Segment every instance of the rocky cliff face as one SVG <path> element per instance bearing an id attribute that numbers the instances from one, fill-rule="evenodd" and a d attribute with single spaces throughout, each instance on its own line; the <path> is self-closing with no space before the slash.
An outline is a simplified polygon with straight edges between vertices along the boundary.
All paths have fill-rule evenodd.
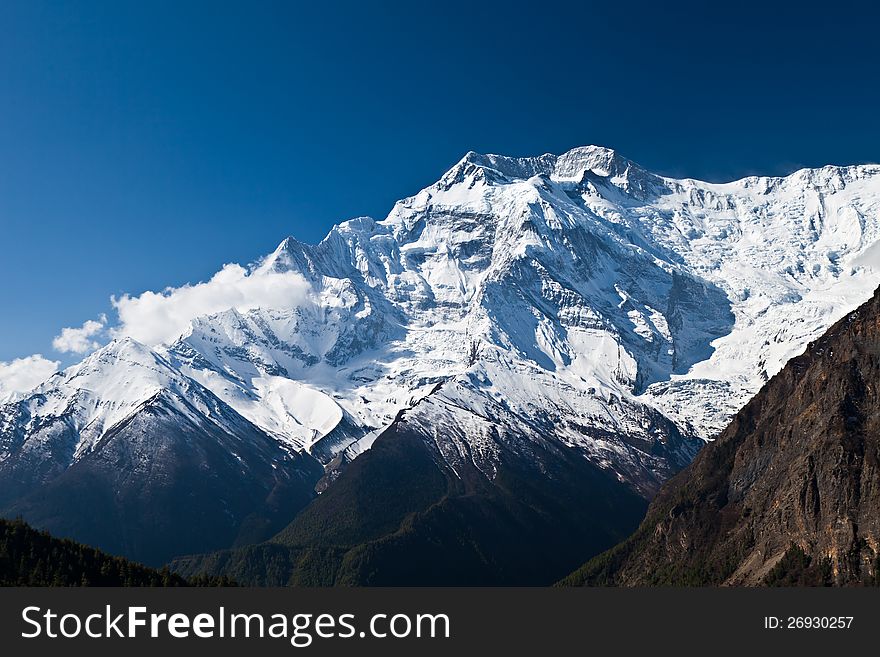
<path id="1" fill-rule="evenodd" d="M 880 582 L 880 335 L 880 289 L 871 300 L 840 321 L 792 361 L 751 400 L 716 441 L 707 446 L 689 466 L 660 490 L 641 526 L 629 540 L 592 560 L 565 581 L 570 584 L 617 585 L 687 584 L 707 585 L 814 584 L 849 585 Z"/>

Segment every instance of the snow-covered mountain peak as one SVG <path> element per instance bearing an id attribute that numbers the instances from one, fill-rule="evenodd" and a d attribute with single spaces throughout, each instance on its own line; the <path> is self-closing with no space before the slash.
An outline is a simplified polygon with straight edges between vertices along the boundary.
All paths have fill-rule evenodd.
<path id="1" fill-rule="evenodd" d="M 126 396 L 139 399 L 150 394 L 144 390 L 160 390 L 180 375 L 151 348 L 129 337 L 123 337 L 112 341 L 89 355 L 81 362 L 73 365 L 58 373 L 35 391 L 42 393 L 71 384 L 80 390 L 103 397 L 110 395 L 116 397 Z"/>
<path id="2" fill-rule="evenodd" d="M 491 183 L 500 183 L 518 180 L 527 180 L 536 176 L 550 177 L 568 180 L 580 179 L 585 171 L 592 171 L 598 175 L 607 176 L 624 170 L 633 163 L 618 155 L 612 149 L 596 146 L 585 146 L 573 149 L 562 155 L 548 153 L 539 156 L 521 157 L 513 157 L 495 154 L 484 154 L 471 151 L 466 154 L 448 171 L 444 174 L 435 186 L 444 189 L 465 181 L 484 180 Z"/>
<path id="3" fill-rule="evenodd" d="M 124 336 L 113 340 L 86 357 L 80 365 L 103 363 L 113 363 L 121 361 L 144 366 L 156 363 L 159 357 L 150 347 L 131 337 Z"/>
<path id="4" fill-rule="evenodd" d="M 802 170 L 783 178 L 755 177 L 722 184 L 665 178 L 651 173 L 609 148 L 585 145 L 562 154 L 522 158 L 469 153 L 436 183 L 397 203 L 385 221 L 362 218 L 340 224 L 316 247 L 287 239 L 266 262 L 306 273 L 315 284 L 319 307 L 334 303 L 337 295 L 350 295 L 356 316 L 369 319 L 377 336 L 397 334 L 410 351 L 417 326 L 464 331 L 467 343 L 499 346 L 557 373 L 577 371 L 589 388 L 630 393 L 674 416 L 685 430 L 710 437 L 761 383 L 834 318 L 859 302 L 878 281 L 880 222 L 880 167 L 869 165 Z M 597 348 L 591 339 L 581 342 L 581 326 L 605 336 L 624 351 L 603 365 L 585 363 L 582 351 Z M 437 371 L 447 377 L 461 375 L 465 349 L 451 349 L 451 359 Z M 778 322 L 791 311 L 798 318 L 792 323 Z M 684 404 L 703 395 L 712 402 Z"/>
<path id="5" fill-rule="evenodd" d="M 549 175 L 552 171 L 558 156 L 549 153 L 534 157 L 522 157 L 518 158 L 494 154 L 482 154 L 470 151 L 442 177 L 440 182 L 448 185 L 457 182 L 469 175 L 479 172 L 492 174 L 491 180 L 510 179 L 526 179 L 539 175 Z"/>
<path id="6" fill-rule="evenodd" d="M 612 178 L 625 175 L 629 171 L 634 170 L 645 172 L 641 167 L 611 149 L 599 146 L 586 146 L 573 149 L 558 157 L 551 175 L 556 180 L 580 181 L 587 171 L 601 177 Z"/>
<path id="7" fill-rule="evenodd" d="M 609 148 L 585 145 L 562 154 L 522 158 L 468 153 L 437 182 L 396 204 L 384 220 L 359 217 L 339 224 L 316 246 L 289 237 L 248 273 L 251 278 L 296 272 L 307 289 L 288 303 L 239 311 L 233 309 L 197 318 L 179 341 L 155 350 L 121 340 L 87 359 L 88 368 L 131 369 L 125 381 L 101 374 L 121 390 L 179 389 L 182 398 L 197 389 L 213 395 L 287 447 L 310 451 L 327 464 L 340 454 L 357 455 L 404 410 L 430 424 L 430 409 L 443 408 L 442 421 L 482 427 L 480 449 L 491 455 L 489 421 L 508 433 L 536 441 L 551 440 L 575 448 L 628 481 L 641 477 L 648 490 L 667 474 L 666 457 L 680 465 L 689 453 L 687 438 L 710 438 L 773 373 L 839 317 L 868 297 L 880 278 L 880 166 L 871 165 L 803 170 L 783 178 L 753 177 L 723 184 L 656 176 Z M 460 459 L 469 446 L 455 445 Z M 114 399 L 116 389 L 97 394 Z"/>
<path id="8" fill-rule="evenodd" d="M 37 446 L 40 440 L 60 441 L 70 453 L 59 456 L 74 461 L 95 448 L 107 434 L 150 405 L 160 405 L 196 426 L 207 424 L 220 428 L 234 435 L 243 426 L 241 418 L 204 387 L 183 373 L 161 354 L 136 340 L 127 337 L 115 340 L 91 354 L 82 361 L 57 373 L 18 402 L 0 408 L 0 438 L 14 428 L 38 439 L 30 445 Z"/>
<path id="9" fill-rule="evenodd" d="M 614 150 L 603 146 L 589 145 L 575 148 L 561 155 L 547 154 L 535 157 L 510 157 L 502 155 L 477 153 L 472 151 L 468 153 L 442 177 L 438 184 L 445 188 L 475 176 L 480 179 L 486 179 L 486 173 L 489 172 L 488 182 L 524 180 L 538 176 L 548 177 L 561 182 L 581 182 L 587 172 L 602 178 L 613 179 L 635 174 L 645 177 L 655 177 L 634 162 L 622 156 Z"/>

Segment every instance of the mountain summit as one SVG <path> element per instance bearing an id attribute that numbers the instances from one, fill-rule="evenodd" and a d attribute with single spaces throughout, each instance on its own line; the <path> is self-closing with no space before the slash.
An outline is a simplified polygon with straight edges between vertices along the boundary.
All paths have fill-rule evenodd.
<path id="1" fill-rule="evenodd" d="M 633 528 L 648 499 L 729 421 L 766 380 L 839 318 L 869 297 L 880 280 L 880 166 L 823 167 L 780 178 L 753 177 L 722 184 L 672 179 L 649 172 L 609 149 L 589 145 L 560 155 L 519 158 L 469 153 L 434 184 L 397 203 L 382 222 L 362 217 L 339 224 L 316 246 L 288 238 L 249 272 L 255 277 L 286 273 L 301 277 L 306 292 L 289 303 L 200 317 L 178 338 L 148 350 L 159 386 L 213 428 L 233 417 L 270 441 L 283 454 L 316 460 L 324 467 L 316 499 L 285 533 L 285 542 L 350 550 L 380 540 L 369 552 L 391 569 L 389 536 L 431 506 L 430 529 L 457 542 L 477 518 L 492 517 L 498 536 L 531 533 L 494 565 L 448 575 L 465 583 L 475 571 L 496 582 L 514 581 L 529 546 L 570 545 L 529 581 L 561 575 L 587 552 L 600 550 Z M 28 454 L 29 485 L 38 490 L 70 467 L 91 460 L 116 420 L 142 406 L 145 385 L 128 384 L 123 363 L 113 392 L 79 388 L 75 367 L 57 376 L 65 383 L 0 408 L 0 469 Z M 379 481 L 393 498 L 407 498 L 412 505 L 374 504 L 363 494 Z M 48 422 L 66 427 L 64 446 L 36 447 Z M 80 405 L 84 395 L 99 422 L 79 423 Z M 0 480 L 0 499 L 11 509 L 19 494 Z M 460 563 L 486 552 L 478 540 Z M 583 504 L 597 493 L 613 505 Z M 132 462 L 135 479 L 152 475 Z M 431 507 L 439 500 L 455 500 L 453 508 Z M 412 480 L 393 476 L 411 467 Z M 555 528 L 562 520 L 580 529 Z"/>

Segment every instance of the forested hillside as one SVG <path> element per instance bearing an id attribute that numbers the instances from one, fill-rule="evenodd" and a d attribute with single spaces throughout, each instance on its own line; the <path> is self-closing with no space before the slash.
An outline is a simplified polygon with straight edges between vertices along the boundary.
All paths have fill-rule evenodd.
<path id="1" fill-rule="evenodd" d="M 7 586 L 219 586 L 232 584 L 228 579 L 199 577 L 186 579 L 173 573 L 167 568 L 156 570 L 69 540 L 55 538 L 45 532 L 36 530 L 20 520 L 11 521 L 0 519 L 0 585 Z"/>

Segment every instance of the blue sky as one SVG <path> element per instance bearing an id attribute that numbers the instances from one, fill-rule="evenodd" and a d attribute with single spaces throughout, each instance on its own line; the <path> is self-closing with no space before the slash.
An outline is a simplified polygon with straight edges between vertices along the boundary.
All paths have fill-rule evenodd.
<path id="1" fill-rule="evenodd" d="M 288 233 L 308 242 L 319 241 L 333 223 L 357 215 L 385 216 L 394 201 L 432 183 L 467 150 L 523 155 L 557 152 L 588 143 L 604 144 L 661 173 L 722 180 L 754 173 L 779 174 L 803 166 L 880 160 L 877 9 L 839 1 L 816 10 L 801 3 L 575 3 L 537 2 L 347 3 L 39 2 L 35 0 L 0 4 L 0 309 L 0 362 L 37 353 L 70 362 L 51 348 L 59 330 L 111 312 L 110 296 L 205 280 L 227 262 L 248 262 L 269 251 Z"/>

